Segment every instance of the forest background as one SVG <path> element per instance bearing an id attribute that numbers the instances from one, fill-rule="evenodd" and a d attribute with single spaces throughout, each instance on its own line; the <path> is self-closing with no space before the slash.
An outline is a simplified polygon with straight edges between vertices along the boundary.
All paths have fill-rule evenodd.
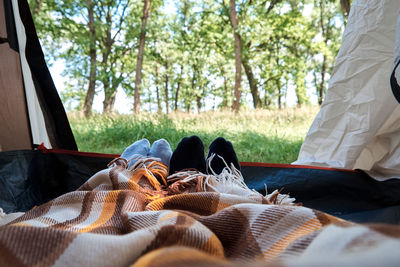
<path id="1" fill-rule="evenodd" d="M 62 75 L 67 78 L 61 96 L 68 110 L 81 109 L 87 117 L 92 111 L 95 94 L 104 93 L 103 113 L 115 112 L 115 101 L 118 88 L 133 100 L 132 110 L 137 113 L 143 110 L 168 113 L 173 110 L 182 110 L 188 112 L 199 112 L 207 109 L 229 108 L 237 110 L 242 106 L 257 108 L 283 108 L 286 104 L 288 88 L 294 88 L 297 106 L 310 103 L 310 95 L 316 95 L 318 104 L 322 103 L 328 82 L 341 41 L 342 32 L 347 19 L 350 4 L 345 1 L 319 0 L 220 0 L 187 0 L 174 2 L 158 0 L 78 0 L 29 0 L 34 20 L 47 60 L 50 64 L 61 60 L 65 67 Z"/>
<path id="2" fill-rule="evenodd" d="M 303 126 L 305 130 L 298 130 L 296 145 L 291 150 L 293 155 L 274 161 L 287 162 L 296 156 L 302 140 L 318 108 L 305 109 L 315 98 L 316 105 L 321 105 L 341 42 L 341 38 L 350 8 L 350 0 L 184 0 L 180 1 L 162 0 L 67 0 L 29 0 L 36 28 L 49 65 L 61 64 L 64 83 L 60 94 L 67 111 L 76 111 L 84 116 L 76 116 L 76 112 L 70 114 L 71 124 L 80 149 L 101 152 L 118 153 L 135 138 L 146 137 L 150 139 L 158 138 L 157 134 L 152 135 L 148 132 L 132 135 L 122 132 L 118 138 L 129 138 L 126 142 L 120 140 L 120 145 L 99 142 L 92 129 L 86 128 L 89 135 L 86 139 L 96 139 L 97 143 L 86 143 L 81 125 L 89 125 L 88 117 L 93 119 L 93 105 L 96 95 L 102 95 L 102 115 L 116 114 L 117 93 L 123 92 L 131 104 L 130 111 L 135 114 L 134 119 L 161 124 L 165 123 L 165 118 L 155 117 L 150 114 L 186 113 L 188 122 L 193 120 L 190 114 L 200 114 L 210 110 L 221 110 L 225 117 L 229 117 L 225 110 L 239 111 L 278 110 L 278 118 L 291 100 L 299 110 L 283 112 L 311 116 Z M 298 120 L 293 117 L 285 117 L 287 131 L 295 129 L 286 123 Z M 257 161 L 272 159 L 260 153 Z M 272 117 L 258 118 L 262 120 L 283 121 Z M 187 131 L 170 138 L 179 140 Z M 164 125 L 177 123 L 173 118 Z M 103 125 L 103 129 L 117 125 Z M 109 139 L 116 139 L 116 136 L 105 136 Z M 204 121 L 213 120 L 206 115 Z M 243 160 L 255 160 L 245 156 Z M 275 129 L 275 135 L 282 134 Z M 257 132 L 268 137 L 265 132 Z M 203 131 L 198 127 L 197 134 Z M 233 124 L 229 120 L 223 123 Z"/>

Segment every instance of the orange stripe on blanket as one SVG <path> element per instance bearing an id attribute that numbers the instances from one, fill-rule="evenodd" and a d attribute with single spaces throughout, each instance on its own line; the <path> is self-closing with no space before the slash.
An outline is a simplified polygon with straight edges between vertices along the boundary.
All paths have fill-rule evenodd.
<path id="1" fill-rule="evenodd" d="M 88 226 L 84 228 L 77 230 L 81 233 L 85 232 L 89 232 L 98 227 L 109 221 L 113 215 L 115 210 L 118 195 L 120 192 L 120 190 L 115 190 L 108 192 L 105 198 L 104 203 L 102 210 L 102 211 L 99 217 L 95 222 Z"/>
<path id="2" fill-rule="evenodd" d="M 13 226 L 25 226 L 32 227 L 32 225 L 25 222 L 17 222 L 19 223 L 10 224 Z"/>
<path id="3" fill-rule="evenodd" d="M 225 258 L 212 256 L 208 253 L 206 253 L 197 249 L 181 246 L 171 246 L 169 247 L 164 247 L 150 252 L 139 258 L 133 265 L 133 267 L 139 267 L 162 266 L 227 266 L 231 266 L 234 264 L 229 263 Z"/>
<path id="4" fill-rule="evenodd" d="M 128 180 L 127 189 L 130 190 L 137 192 L 141 191 L 140 190 L 140 186 L 134 181 L 133 182 L 130 178 L 130 180 Z"/>
<path id="5" fill-rule="evenodd" d="M 281 253 L 291 244 L 298 238 L 305 235 L 309 234 L 321 228 L 321 224 L 318 219 L 314 217 L 291 232 L 279 240 L 273 245 L 264 252 L 264 258 L 268 260 L 272 260 L 273 259 Z"/>
<path id="6" fill-rule="evenodd" d="M 177 212 L 171 211 L 166 214 L 160 217 L 158 221 L 161 222 L 163 222 L 173 218 L 177 218 L 180 214 Z"/>
<path id="7" fill-rule="evenodd" d="M 128 179 L 137 183 L 138 183 L 142 177 L 145 177 L 157 192 L 161 190 L 161 183 L 162 185 L 167 186 L 166 178 L 168 175 L 168 170 L 167 166 L 161 163 L 156 161 L 152 161 L 151 163 L 146 166 L 134 170 L 134 174 Z M 160 178 L 161 182 L 158 180 Z"/>
<path id="8" fill-rule="evenodd" d="M 222 258 L 224 258 L 224 248 L 221 242 L 216 235 L 212 232 L 211 231 L 211 235 L 207 240 L 201 247 L 200 249 L 211 254 L 212 255 Z"/>
<path id="9" fill-rule="evenodd" d="M 149 170 L 142 168 L 135 171 L 135 172 L 130 179 L 137 183 L 139 182 L 139 181 L 143 176 L 147 178 L 147 179 L 156 191 L 162 190 L 161 189 L 159 181 L 152 175 L 152 174 Z"/>
<path id="10" fill-rule="evenodd" d="M 163 185 L 167 186 L 167 183 L 166 178 L 168 175 L 168 167 L 160 162 L 159 162 L 153 161 L 155 162 L 150 163 L 148 167 L 151 170 L 152 174 L 158 176 L 163 181 L 161 181 Z"/>

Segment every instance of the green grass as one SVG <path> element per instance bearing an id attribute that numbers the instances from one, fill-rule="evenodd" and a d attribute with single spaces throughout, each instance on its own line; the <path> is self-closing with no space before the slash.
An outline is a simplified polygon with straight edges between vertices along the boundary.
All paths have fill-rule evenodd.
<path id="1" fill-rule="evenodd" d="M 76 114 L 69 114 L 69 119 L 80 151 L 120 154 L 128 145 L 139 139 L 146 138 L 151 142 L 161 138 L 166 138 L 173 150 L 184 136 L 198 135 L 203 141 L 206 149 L 215 138 L 221 136 L 232 142 L 240 161 L 245 161 L 279 163 L 290 163 L 297 159 L 298 153 L 305 136 L 318 110 L 318 107 L 305 107 L 300 109 L 294 108 L 287 108 L 283 110 L 267 110 L 245 111 L 235 114 L 227 111 L 205 112 L 199 115 L 182 113 L 174 113 L 167 115 L 152 114 L 103 116 L 99 115 L 86 119 Z"/>

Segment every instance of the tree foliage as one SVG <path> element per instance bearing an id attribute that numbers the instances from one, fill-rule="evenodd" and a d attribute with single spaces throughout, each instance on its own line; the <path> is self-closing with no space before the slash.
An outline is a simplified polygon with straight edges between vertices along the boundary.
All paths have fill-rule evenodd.
<path id="1" fill-rule="evenodd" d="M 187 112 L 198 112 L 212 108 L 231 108 L 238 110 L 239 106 L 258 108 L 282 107 L 286 105 L 290 91 L 294 91 L 298 106 L 309 103 L 311 95 L 315 95 L 321 105 L 340 44 L 341 35 L 349 13 L 350 1 L 316 0 L 259 0 L 185 0 L 176 2 L 157 0 L 89 0 L 83 1 L 29 0 L 38 33 L 50 63 L 61 60 L 65 66 L 64 76 L 68 77 L 68 81 L 62 93 L 63 103 L 72 108 L 74 102 L 76 107 L 90 116 L 94 95 L 104 93 L 103 112 L 114 112 L 117 89 L 122 89 L 131 98 L 135 97 L 136 112 L 143 110 L 168 113 L 173 110 L 183 110 Z"/>

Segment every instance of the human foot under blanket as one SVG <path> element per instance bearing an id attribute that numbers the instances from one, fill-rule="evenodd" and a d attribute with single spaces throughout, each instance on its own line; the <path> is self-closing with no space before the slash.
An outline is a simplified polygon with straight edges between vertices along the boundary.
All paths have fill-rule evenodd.
<path id="1" fill-rule="evenodd" d="M 185 171 L 169 176 L 167 167 L 151 158 L 138 160 L 130 169 L 125 159 L 115 159 L 108 168 L 97 173 L 77 190 L 61 196 L 43 205 L 34 208 L 15 220 L 0 227 L 0 266 L 231 266 L 397 266 L 400 262 L 400 228 L 388 225 L 362 225 L 348 222 L 321 212 L 294 204 L 292 199 L 277 192 L 264 196 L 246 187 L 240 174 L 234 167 L 225 169 L 220 175 L 207 175 L 194 171 Z"/>

